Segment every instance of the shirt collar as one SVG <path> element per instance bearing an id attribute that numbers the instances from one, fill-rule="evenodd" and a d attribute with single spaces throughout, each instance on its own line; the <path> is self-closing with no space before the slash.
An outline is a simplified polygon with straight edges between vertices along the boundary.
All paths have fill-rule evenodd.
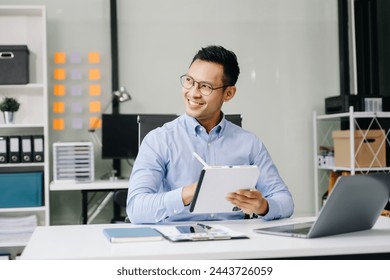
<path id="1" fill-rule="evenodd" d="M 204 129 L 194 117 L 190 116 L 187 114 L 185 114 L 185 120 L 187 124 L 189 131 L 193 133 L 196 137 Z M 220 137 L 225 129 L 227 122 L 226 118 L 225 120 L 225 116 L 223 113 L 223 116 L 219 124 L 218 124 L 211 130 L 215 133 Z"/>

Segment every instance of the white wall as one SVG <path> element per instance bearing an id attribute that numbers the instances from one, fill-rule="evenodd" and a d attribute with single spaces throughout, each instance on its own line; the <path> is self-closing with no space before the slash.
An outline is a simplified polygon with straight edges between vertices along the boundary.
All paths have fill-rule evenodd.
<path id="1" fill-rule="evenodd" d="M 264 142 L 294 196 L 296 207 L 295 215 L 314 215 L 313 179 L 312 110 L 323 111 L 325 97 L 339 94 L 339 82 L 337 12 L 337 0 L 163 0 L 118 0 L 120 76 L 120 83 L 128 88 L 133 98 L 131 102 L 121 105 L 121 113 L 183 113 L 183 108 L 179 78 L 186 71 L 193 56 L 199 48 L 211 44 L 219 44 L 236 52 L 241 68 L 236 97 L 224 107 L 225 113 L 242 113 L 244 127 L 256 133 Z M 0 0 L 0 5 L 39 4 L 47 5 L 48 19 L 48 52 L 50 56 L 54 51 L 79 49 L 89 51 L 98 50 L 102 53 L 105 70 L 104 88 L 110 89 L 109 37 L 108 0 Z M 51 194 L 52 220 L 54 224 L 78 222 L 80 215 L 80 192 L 63 192 Z M 84 131 L 66 131 L 62 133 L 51 131 L 51 140 L 89 140 L 88 133 Z M 106 212 L 96 221 L 101 222 L 109 221 L 111 212 Z M 97 158 L 97 174 L 103 173 L 104 164 Z M 131 173 L 129 167 L 124 163 L 124 175 Z M 101 98 L 103 104 L 108 100 L 109 92 Z M 53 67 L 49 60 L 49 72 Z"/>

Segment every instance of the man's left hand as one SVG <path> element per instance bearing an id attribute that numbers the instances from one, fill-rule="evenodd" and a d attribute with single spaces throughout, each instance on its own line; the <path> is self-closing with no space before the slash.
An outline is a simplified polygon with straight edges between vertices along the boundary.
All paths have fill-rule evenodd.
<path id="1" fill-rule="evenodd" d="M 237 191 L 228 194 L 226 198 L 233 204 L 241 209 L 244 213 L 249 214 L 266 215 L 268 211 L 268 203 L 266 199 L 262 195 L 260 191 L 254 190 L 249 190 L 241 189 Z"/>

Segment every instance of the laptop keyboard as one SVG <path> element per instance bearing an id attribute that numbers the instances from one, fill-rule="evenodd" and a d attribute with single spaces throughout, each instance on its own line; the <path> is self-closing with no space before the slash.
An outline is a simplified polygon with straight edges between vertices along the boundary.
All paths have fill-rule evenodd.
<path id="1" fill-rule="evenodd" d="M 302 223 L 300 224 L 294 224 L 286 226 L 285 227 L 283 231 L 285 232 L 292 233 L 303 234 L 307 234 L 310 230 L 313 223 Z"/>
<path id="2" fill-rule="evenodd" d="M 310 231 L 311 227 L 306 227 L 304 228 L 297 228 L 289 230 L 286 230 L 286 232 L 300 234 L 306 234 Z"/>

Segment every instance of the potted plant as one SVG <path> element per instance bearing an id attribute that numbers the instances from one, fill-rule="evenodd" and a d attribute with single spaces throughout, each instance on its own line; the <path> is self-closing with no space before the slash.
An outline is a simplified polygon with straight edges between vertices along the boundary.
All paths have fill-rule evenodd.
<path id="1" fill-rule="evenodd" d="M 20 106 L 20 104 L 17 99 L 10 97 L 3 97 L 3 99 L 1 103 L 0 104 L 0 110 L 3 112 L 5 123 L 10 124 L 8 123 L 13 123 L 13 118 L 14 112 L 18 111 Z"/>

